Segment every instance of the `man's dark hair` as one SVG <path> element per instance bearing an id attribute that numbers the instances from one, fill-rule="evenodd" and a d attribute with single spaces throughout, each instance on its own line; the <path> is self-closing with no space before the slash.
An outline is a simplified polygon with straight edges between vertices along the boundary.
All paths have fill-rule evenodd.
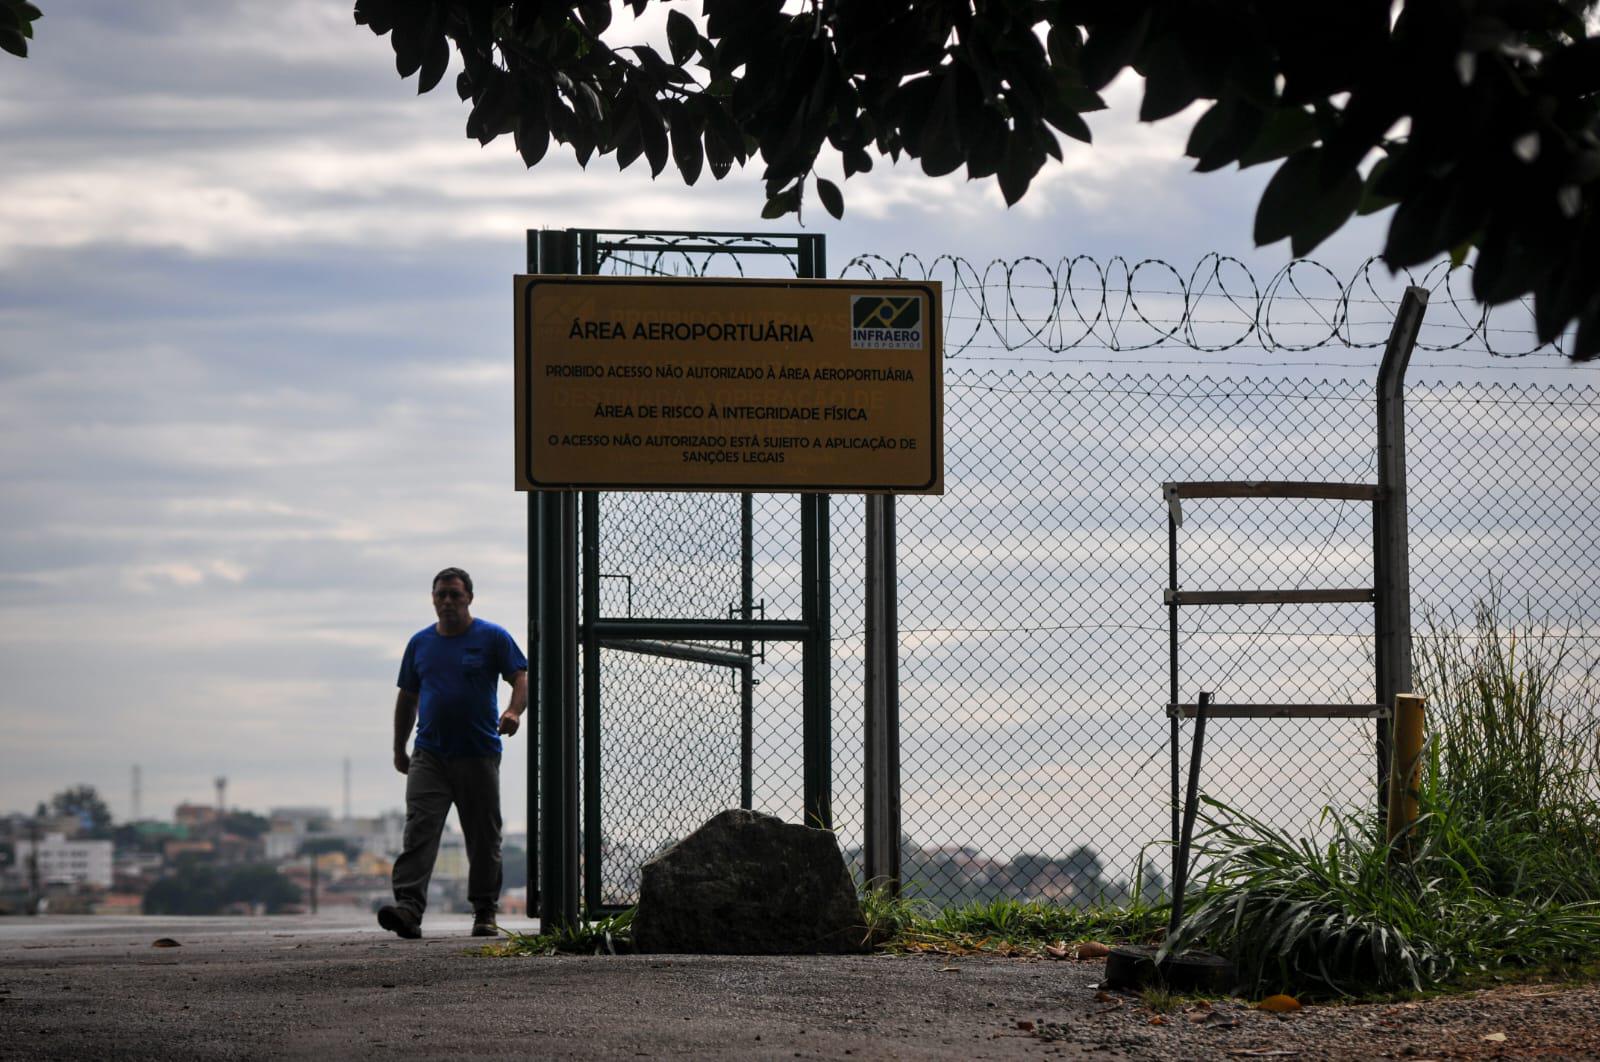
<path id="1" fill-rule="evenodd" d="M 461 581 L 465 590 L 469 597 L 473 596 L 473 585 L 471 577 L 465 570 L 455 567 L 447 567 L 435 575 L 430 589 L 436 589 L 440 581 L 454 578 Z"/>

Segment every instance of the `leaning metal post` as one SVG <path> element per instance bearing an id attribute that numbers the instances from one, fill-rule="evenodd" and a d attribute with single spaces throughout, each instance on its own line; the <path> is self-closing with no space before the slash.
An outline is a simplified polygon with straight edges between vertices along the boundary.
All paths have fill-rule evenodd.
<path id="1" fill-rule="evenodd" d="M 1378 495 L 1374 505 L 1375 628 L 1376 704 L 1393 706 L 1396 694 L 1411 692 L 1411 617 L 1409 580 L 1407 494 L 1405 452 L 1404 395 L 1405 374 L 1418 337 L 1429 298 L 1428 290 L 1410 285 L 1402 297 L 1380 367 L 1377 381 Z M 1387 808 L 1392 721 L 1382 717 L 1376 721 L 1375 748 L 1379 809 Z"/>

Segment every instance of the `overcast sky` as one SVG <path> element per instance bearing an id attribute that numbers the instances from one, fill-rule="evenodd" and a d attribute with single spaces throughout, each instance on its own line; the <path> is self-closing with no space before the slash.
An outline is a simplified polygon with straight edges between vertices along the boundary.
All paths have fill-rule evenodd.
<path id="1" fill-rule="evenodd" d="M 0 810 L 25 810 L 71 783 L 99 786 L 120 819 L 131 813 L 130 769 L 143 767 L 143 813 L 166 818 L 179 800 L 211 800 L 213 777 L 226 775 L 230 805 L 340 804 L 343 759 L 352 760 L 354 811 L 367 814 L 402 803 L 388 753 L 395 670 L 407 636 L 430 621 L 428 577 L 446 564 L 469 568 L 479 585 L 475 611 L 525 637 L 525 499 L 512 491 L 511 276 L 523 268 L 525 229 L 569 226 L 793 230 L 760 222 L 760 176 L 752 170 L 692 189 L 599 159 L 585 173 L 557 149 L 531 174 L 506 141 L 481 148 L 461 134 L 466 112 L 448 86 L 421 98 L 395 75 L 389 44 L 353 24 L 347 1 L 63 1 L 47 4 L 27 61 L 0 56 L 0 743 Z M 1113 115 L 1091 116 L 1097 148 L 1067 142 L 1068 162 L 1047 169 L 1023 204 L 1008 210 L 993 183 L 927 179 L 908 167 L 849 181 L 845 222 L 808 210 L 805 231 L 826 233 L 835 270 L 856 253 L 1062 258 L 1166 258 L 1185 272 L 1207 251 L 1240 256 L 1264 279 L 1287 261 L 1287 246 L 1252 251 L 1249 219 L 1268 170 L 1195 176 L 1181 158 L 1186 119 L 1147 128 L 1131 121 L 1137 90 L 1118 84 Z M 1346 273 L 1377 248 L 1382 230 L 1370 221 L 1355 225 L 1317 255 Z M 510 742 L 504 770 L 509 826 L 521 828 L 526 735 Z M 1116 354 L 1080 352 L 1094 370 L 1115 370 Z M 1371 352 L 1335 351 L 1328 360 L 1371 363 Z"/>

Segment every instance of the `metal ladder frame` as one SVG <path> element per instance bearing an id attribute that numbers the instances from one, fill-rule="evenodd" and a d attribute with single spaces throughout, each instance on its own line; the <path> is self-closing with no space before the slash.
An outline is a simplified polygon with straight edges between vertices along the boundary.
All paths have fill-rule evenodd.
<path id="1" fill-rule="evenodd" d="M 1180 719 L 1196 717 L 1197 704 L 1181 701 L 1180 682 L 1179 612 L 1181 607 L 1232 604 L 1372 603 L 1374 607 L 1375 702 L 1352 704 L 1288 704 L 1210 703 L 1205 714 L 1212 718 L 1362 718 L 1374 720 L 1378 808 L 1386 807 L 1394 695 L 1411 690 L 1411 646 L 1403 384 L 1428 301 L 1428 290 L 1412 286 L 1404 293 L 1386 347 L 1377 382 L 1378 480 L 1377 484 L 1297 481 L 1172 481 L 1161 485 L 1168 508 L 1168 585 L 1163 596 L 1169 615 L 1170 694 L 1166 708 L 1170 726 L 1172 832 L 1175 883 L 1179 880 L 1177 864 L 1180 830 Z M 1182 521 L 1182 499 L 1280 498 L 1370 501 L 1373 507 L 1374 579 L 1371 587 L 1300 590 L 1275 589 L 1184 591 L 1179 583 L 1177 531 Z"/>

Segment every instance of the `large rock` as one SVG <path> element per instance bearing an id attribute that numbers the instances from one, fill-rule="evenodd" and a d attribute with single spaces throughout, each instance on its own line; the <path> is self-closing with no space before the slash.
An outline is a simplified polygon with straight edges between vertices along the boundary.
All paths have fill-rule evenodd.
<path id="1" fill-rule="evenodd" d="M 789 824 L 769 815 L 736 809 L 725 811 L 643 866 L 639 902 L 633 924 L 634 940 L 640 951 L 659 952 L 743 954 L 839 953 L 866 950 L 866 933 L 855 888 L 832 832 Z"/>

